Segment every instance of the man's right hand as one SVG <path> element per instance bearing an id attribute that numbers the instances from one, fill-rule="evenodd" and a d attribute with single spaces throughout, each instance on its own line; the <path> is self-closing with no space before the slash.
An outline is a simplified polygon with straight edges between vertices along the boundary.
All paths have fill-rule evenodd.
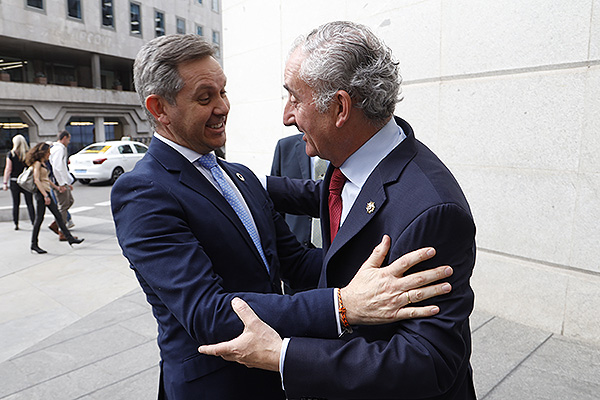
<path id="1" fill-rule="evenodd" d="M 451 276 L 453 272 L 452 268 L 448 266 L 443 266 L 409 275 L 405 277 L 404 273 L 413 266 L 434 256 L 436 251 L 432 248 L 423 248 L 406 254 L 396 260 L 386 267 L 380 267 L 390 247 L 391 239 L 385 234 L 381 243 L 376 247 L 349 284 L 340 290 L 349 325 L 369 325 L 389 323 L 404 319 L 434 316 L 440 309 L 436 306 L 414 307 L 409 305 L 426 299 L 451 292 L 451 287 L 449 283 L 430 284 L 441 279 Z"/>

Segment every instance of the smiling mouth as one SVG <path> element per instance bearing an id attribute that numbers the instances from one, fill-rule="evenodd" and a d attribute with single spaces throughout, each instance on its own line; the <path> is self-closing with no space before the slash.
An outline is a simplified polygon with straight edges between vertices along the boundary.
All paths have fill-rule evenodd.
<path id="1" fill-rule="evenodd" d="M 220 123 L 212 125 L 208 125 L 206 126 L 212 129 L 219 129 L 223 127 L 224 126 L 224 122 L 220 122 Z"/>

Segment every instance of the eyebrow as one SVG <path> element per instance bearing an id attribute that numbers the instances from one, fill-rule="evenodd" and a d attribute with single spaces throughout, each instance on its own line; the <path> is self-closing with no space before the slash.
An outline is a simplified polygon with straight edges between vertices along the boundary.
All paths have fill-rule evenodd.
<path id="1" fill-rule="evenodd" d="M 297 97 L 297 93 L 286 84 L 283 85 L 284 89 L 285 89 L 294 96 Z"/>

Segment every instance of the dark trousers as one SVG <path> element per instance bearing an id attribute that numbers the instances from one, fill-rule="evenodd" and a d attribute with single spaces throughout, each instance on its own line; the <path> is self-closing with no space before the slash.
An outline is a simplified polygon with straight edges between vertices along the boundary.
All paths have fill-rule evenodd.
<path id="1" fill-rule="evenodd" d="M 33 197 L 31 193 L 23 189 L 17 184 L 16 180 L 11 180 L 10 185 L 10 189 L 12 197 L 13 203 L 13 221 L 16 227 L 17 225 L 18 227 L 20 208 L 20 194 L 22 193 L 24 196 L 28 211 L 31 222 L 33 225 L 35 218 L 35 212 L 33 202 Z"/>
<path id="2" fill-rule="evenodd" d="M 38 238 L 40 229 L 43 222 L 46 206 L 44 200 L 44 198 L 40 192 L 36 191 L 34 196 L 36 203 L 35 220 L 32 233 L 32 245 L 38 245 Z M 50 199 L 50 204 L 47 206 L 53 215 L 60 229 L 68 240 L 71 241 L 73 237 L 62 218 L 57 206 L 51 196 Z"/>

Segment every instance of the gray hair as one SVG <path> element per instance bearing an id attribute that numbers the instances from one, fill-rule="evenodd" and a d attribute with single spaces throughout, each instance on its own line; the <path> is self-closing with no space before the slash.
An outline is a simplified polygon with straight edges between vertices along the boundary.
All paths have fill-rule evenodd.
<path id="1" fill-rule="evenodd" d="M 326 112 L 337 90 L 344 90 L 357 102 L 356 107 L 361 108 L 368 119 L 378 124 L 382 123 L 392 116 L 396 105 L 399 100 L 401 78 L 399 72 L 398 62 L 393 58 L 391 49 L 375 36 L 369 28 L 363 25 L 345 21 L 338 21 L 322 25 L 304 37 L 298 38 L 292 47 L 292 52 L 300 48 L 305 56 L 300 69 L 300 78 L 314 90 L 314 103 L 319 112 Z"/>
<path id="2" fill-rule="evenodd" d="M 180 64 L 190 61 L 212 56 L 216 53 L 213 46 L 204 40 L 201 36 L 194 34 L 174 34 L 156 38 L 144 45 L 138 53 L 134 63 L 134 84 L 144 110 L 148 119 L 152 126 L 156 128 L 156 121 L 154 117 L 145 107 L 145 100 L 149 95 L 154 94 L 161 96 L 170 104 L 174 105 L 176 96 L 183 87 L 184 83 L 179 74 L 177 69 Z"/>

